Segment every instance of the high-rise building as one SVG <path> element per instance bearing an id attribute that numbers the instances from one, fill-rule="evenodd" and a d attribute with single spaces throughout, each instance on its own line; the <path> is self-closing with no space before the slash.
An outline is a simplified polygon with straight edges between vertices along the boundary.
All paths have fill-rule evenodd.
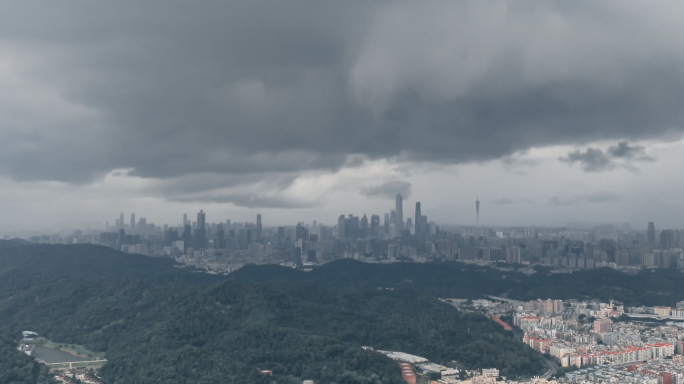
<path id="1" fill-rule="evenodd" d="M 257 241 L 261 241 L 263 233 L 262 223 L 261 218 L 262 220 L 261 214 L 257 214 L 256 233 L 256 235 Z"/>
<path id="2" fill-rule="evenodd" d="M 647 247 L 649 252 L 655 250 L 656 246 L 655 229 L 653 221 L 648 223 L 647 238 Z"/>
<path id="3" fill-rule="evenodd" d="M 308 237 L 307 230 L 303 223 L 299 222 L 295 228 L 295 240 L 297 240 L 308 241 Z"/>
<path id="4" fill-rule="evenodd" d="M 132 231 L 135 227 L 135 213 L 133 213 L 131 214 L 130 223 L 130 228 Z"/>
<path id="5" fill-rule="evenodd" d="M 123 229 L 124 227 L 124 213 L 122 213 L 124 212 L 120 213 L 119 224 L 120 225 L 119 229 Z"/>
<path id="6" fill-rule="evenodd" d="M 192 243 L 192 234 L 191 225 L 187 223 L 184 227 L 184 230 L 182 234 L 182 239 L 184 247 L 184 251 L 187 251 L 187 249 L 193 246 Z"/>
<path id="7" fill-rule="evenodd" d="M 404 229 L 403 228 L 403 200 L 401 194 L 397 194 L 396 196 L 395 207 L 395 229 L 399 232 Z"/>
<path id="8" fill-rule="evenodd" d="M 226 248 L 226 237 L 222 222 L 218 226 L 217 237 L 216 235 L 217 240 L 215 248 L 222 249 Z"/>
<path id="9" fill-rule="evenodd" d="M 520 248 L 516 246 L 511 246 L 513 247 L 508 247 L 506 250 L 506 259 L 507 263 L 512 264 L 520 264 L 521 262 L 521 250 Z"/>
<path id="10" fill-rule="evenodd" d="M 389 213 L 385 213 L 384 216 L 384 220 L 383 224 L 384 232 L 386 236 L 389 236 L 389 231 L 390 215 Z"/>
<path id="11" fill-rule="evenodd" d="M 202 209 L 197 215 L 197 228 L 200 229 L 205 229 L 205 214 Z"/>
<path id="12" fill-rule="evenodd" d="M 397 195 L 394 208 L 396 212 L 394 215 L 394 225 L 397 231 L 401 231 L 404 227 L 404 202 L 401 196 L 401 193 L 397 193 Z"/>
<path id="13" fill-rule="evenodd" d="M 674 248 L 674 242 L 675 244 L 674 235 L 674 231 L 669 229 L 667 230 L 663 230 L 660 234 L 660 249 L 665 250 L 670 250 Z"/>
<path id="14" fill-rule="evenodd" d="M 197 216 L 197 227 L 195 231 L 194 245 L 196 249 L 206 248 L 207 246 L 206 230 L 205 223 L 205 213 L 201 209 Z"/>
<path id="15" fill-rule="evenodd" d="M 184 213 L 183 216 L 183 227 L 188 224 L 187 215 L 187 213 Z"/>
<path id="16" fill-rule="evenodd" d="M 480 205 L 479 196 L 477 196 L 476 203 L 476 228 L 479 228 L 479 221 Z"/>
<path id="17" fill-rule="evenodd" d="M 349 214 L 347 221 L 346 220 L 347 225 L 345 229 L 345 233 L 346 237 L 354 239 L 356 239 L 360 236 L 358 234 L 360 226 L 360 222 L 359 217 L 357 217 L 351 214 Z"/>
<path id="18" fill-rule="evenodd" d="M 360 224 L 359 237 L 364 238 L 365 238 L 369 236 L 369 224 L 367 216 L 366 215 L 364 211 L 364 215 L 361 219 Z"/>
<path id="19" fill-rule="evenodd" d="M 371 217 L 370 230 L 370 236 L 376 238 L 380 237 L 379 236 L 380 219 L 379 215 L 372 215 Z"/>
<path id="20" fill-rule="evenodd" d="M 345 237 L 346 221 L 347 221 L 344 215 L 340 215 L 338 219 L 337 230 L 339 240 L 340 239 L 344 239 Z"/>
<path id="21" fill-rule="evenodd" d="M 415 230 L 415 234 L 418 235 L 422 233 L 421 224 L 421 204 L 420 202 L 416 202 L 415 209 L 415 216 L 414 220 Z"/>
<path id="22" fill-rule="evenodd" d="M 594 331 L 597 333 L 603 333 L 610 332 L 611 330 L 612 321 L 608 318 L 602 318 L 594 321 Z"/>

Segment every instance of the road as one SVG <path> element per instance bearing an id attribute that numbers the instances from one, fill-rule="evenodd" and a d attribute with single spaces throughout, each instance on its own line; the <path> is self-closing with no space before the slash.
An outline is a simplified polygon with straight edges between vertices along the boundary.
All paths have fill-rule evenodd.
<path id="1" fill-rule="evenodd" d="M 544 358 L 544 359 L 549 365 L 549 369 L 545 374 L 540 377 L 544 379 L 548 379 L 554 374 L 555 374 L 558 368 L 558 364 L 554 361 L 550 359 Z"/>
<path id="2" fill-rule="evenodd" d="M 558 363 L 551 359 L 546 358 L 542 355 L 541 357 L 546 361 L 549 367 L 549 369 L 540 377 L 544 379 L 548 379 L 554 374 L 555 374 L 558 368 Z M 523 339 L 522 338 L 524 334 L 520 329 L 516 327 L 512 327 L 512 330 L 516 338 L 521 339 Z M 494 298 L 495 297 L 490 296 L 490 297 Z"/>
<path id="3" fill-rule="evenodd" d="M 525 303 L 521 301 L 511 299 L 503 297 L 493 296 L 488 296 L 489 298 L 501 301 L 503 301 L 518 305 L 524 305 Z"/>

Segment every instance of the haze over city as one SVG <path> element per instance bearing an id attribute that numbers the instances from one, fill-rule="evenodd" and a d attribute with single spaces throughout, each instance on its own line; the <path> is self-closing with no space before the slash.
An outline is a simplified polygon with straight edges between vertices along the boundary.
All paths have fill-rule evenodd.
<path id="1" fill-rule="evenodd" d="M 425 212 L 439 224 L 474 225 L 474 199 L 482 200 L 481 225 L 564 226 L 570 223 L 630 223 L 640 229 L 652 220 L 663 228 L 682 228 L 684 178 L 680 177 L 684 126 L 682 105 L 684 56 L 682 49 L 681 2 L 663 1 L 656 6 L 641 1 L 522 2 L 341 2 L 329 5 L 311 1 L 267 2 L 203 2 L 201 7 L 175 1 L 121 2 L 109 4 L 5 2 L 0 10 L 0 76 L 0 229 L 6 232 L 43 228 L 77 228 L 92 220 L 103 223 L 122 212 L 135 212 L 156 223 L 176 223 L 181 212 L 210 211 L 210 220 L 252 221 L 258 212 L 269 225 L 287 225 L 302 221 L 334 224 L 339 214 L 381 214 L 391 208 L 395 194 L 402 193 L 408 207 L 421 200 Z"/>

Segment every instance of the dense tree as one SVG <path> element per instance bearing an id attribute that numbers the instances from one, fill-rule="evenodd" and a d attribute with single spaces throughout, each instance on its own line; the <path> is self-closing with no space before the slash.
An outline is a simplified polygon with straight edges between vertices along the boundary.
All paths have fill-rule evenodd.
<path id="1" fill-rule="evenodd" d="M 505 376 L 532 375 L 545 370 L 541 357 L 483 316 L 463 313 L 438 301 L 436 297 L 480 298 L 491 293 L 524 300 L 540 298 L 621 300 L 627 305 L 671 305 L 684 299 L 684 280 L 679 270 L 645 270 L 631 276 L 611 269 L 588 270 L 569 274 L 554 274 L 546 268 L 538 268 L 534 275 L 458 263 L 397 263 L 390 265 L 366 264 L 351 260 L 333 261 L 308 273 L 278 266 L 247 266 L 228 276 L 213 276 L 177 266 L 171 259 L 126 255 L 103 247 L 79 245 L 70 246 L 24 245 L 0 241 L 0 333 L 16 341 L 22 330 L 32 329 L 59 343 L 85 345 L 89 350 L 106 352 L 109 361 L 101 371 L 108 383 L 195 383 L 232 382 L 248 383 L 293 382 L 306 378 L 325 383 L 401 383 L 397 364 L 380 354 L 359 348 L 364 345 L 416 354 L 444 364 L 454 359 L 467 368 L 498 367 Z M 0 343 L 4 372 L 27 372 L 29 383 L 48 380 L 39 367 L 8 342 Z M 262 375 L 259 369 L 273 370 L 273 378 Z M 5 374 L 0 383 L 17 381 Z"/>
<path id="2" fill-rule="evenodd" d="M 509 375 L 530 375 L 543 371 L 543 363 L 537 354 L 481 315 L 463 315 L 457 310 L 420 291 L 346 289 L 334 286 L 324 288 L 312 282 L 282 278 L 277 284 L 248 284 L 177 268 L 167 260 L 120 254 L 102 247 L 58 246 L 52 254 L 48 246 L 3 247 L 0 244 L 0 332 L 16 339 L 25 328 L 36 331 L 52 340 L 66 345 L 81 344 L 90 350 L 106 352 L 108 362 L 100 371 L 108 383 L 212 383 L 216 382 L 269 383 L 273 380 L 285 383 L 311 379 L 324 383 L 401 383 L 400 371 L 397 363 L 376 352 L 363 350 L 360 346 L 373 344 L 375 348 L 408 352 L 442 362 L 456 360 L 471 368 L 496 366 Z M 287 275 L 277 268 L 266 267 L 264 271 Z M 273 370 L 273 378 L 262 375 L 260 369 Z"/>
<path id="3" fill-rule="evenodd" d="M 16 349 L 16 343 L 3 337 L 0 337 L 0 384 L 56 384 L 57 382 L 50 375 L 46 366 L 40 364 L 30 357 Z"/>

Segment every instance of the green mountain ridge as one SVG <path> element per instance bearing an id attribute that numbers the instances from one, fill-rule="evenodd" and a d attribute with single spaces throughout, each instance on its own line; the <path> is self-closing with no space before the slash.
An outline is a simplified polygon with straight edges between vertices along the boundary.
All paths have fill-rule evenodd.
<path id="1" fill-rule="evenodd" d="M 299 278 L 313 276 L 299 271 L 285 271 L 276 266 L 245 267 L 265 277 L 259 283 L 234 281 L 229 277 L 195 273 L 190 269 L 178 268 L 171 260 L 124 254 L 99 246 L 61 246 L 8 244 L 0 242 L 0 333 L 17 340 L 22 330 L 33 330 L 56 342 L 83 345 L 92 351 L 106 351 L 108 362 L 100 371 L 106 383 L 272 383 L 301 383 L 301 379 L 313 379 L 319 383 L 402 383 L 397 363 L 378 353 L 361 349 L 372 342 L 374 347 L 422 355 L 438 362 L 458 361 L 470 367 L 499 367 L 505 375 L 530 375 L 544 371 L 544 364 L 537 354 L 485 317 L 477 315 L 464 315 L 425 292 L 364 289 L 363 275 L 347 290 L 340 281 L 328 288 Z M 259 374 L 259 369 L 273 370 L 273 378 Z"/>
<path id="2" fill-rule="evenodd" d="M 494 268 L 457 262 L 427 263 L 415 263 L 403 262 L 388 264 L 370 264 L 350 259 L 332 261 L 305 273 L 300 271 L 286 272 L 289 268 L 278 266 L 270 266 L 266 269 L 261 266 L 247 266 L 229 274 L 228 279 L 248 283 L 266 284 L 270 275 L 278 276 L 279 283 L 304 281 L 329 288 L 349 291 L 388 288 L 422 292 L 435 297 L 484 298 L 488 295 L 500 295 L 505 292 L 510 298 L 524 301 L 549 298 L 566 300 L 571 299 L 583 300 L 597 298 L 604 301 L 619 300 L 630 306 L 645 305 L 649 306 L 664 305 L 674 306 L 678 302 L 684 300 L 684 279 L 681 271 L 674 269 L 643 270 L 632 275 L 608 268 L 578 271 L 571 273 L 550 273 L 550 268 L 536 267 L 539 272 L 529 275 L 514 271 L 505 271 Z"/>

